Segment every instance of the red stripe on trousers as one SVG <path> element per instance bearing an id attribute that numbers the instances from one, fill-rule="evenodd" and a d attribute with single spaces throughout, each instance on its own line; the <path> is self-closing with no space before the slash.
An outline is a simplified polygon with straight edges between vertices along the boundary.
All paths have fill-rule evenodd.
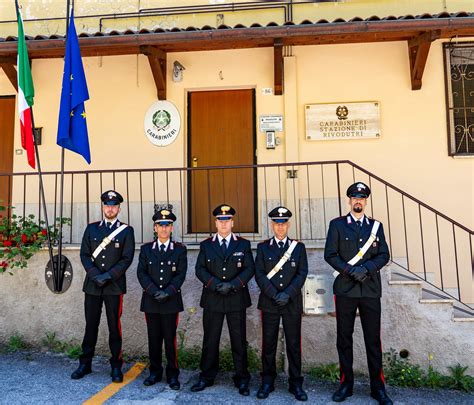
<path id="1" fill-rule="evenodd" d="M 122 339 L 122 330 L 121 319 L 123 307 L 123 294 L 121 294 L 120 297 L 119 309 L 118 316 L 118 324 L 119 334 Z M 122 359 L 122 348 L 119 355 L 119 359 Z"/>
<path id="2" fill-rule="evenodd" d="M 339 361 L 340 375 L 340 384 L 344 384 L 343 383 L 345 380 L 345 375 L 343 371 L 341 363 Z M 336 314 L 336 320 L 337 318 L 337 300 L 336 295 L 333 295 L 334 302 L 335 306 Z"/>
<path id="3" fill-rule="evenodd" d="M 179 323 L 179 313 L 177 313 L 176 316 L 176 331 L 174 339 L 175 358 L 175 366 L 177 370 L 179 368 L 178 361 L 178 357 L 177 340 L 177 330 Z"/>

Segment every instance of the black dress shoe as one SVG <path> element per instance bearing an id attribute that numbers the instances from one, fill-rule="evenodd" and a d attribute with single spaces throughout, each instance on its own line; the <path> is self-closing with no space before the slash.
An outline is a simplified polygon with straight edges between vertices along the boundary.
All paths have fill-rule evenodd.
<path id="1" fill-rule="evenodd" d="M 348 397 L 352 396 L 353 392 L 353 390 L 352 386 L 346 385 L 340 385 L 339 389 L 333 394 L 332 399 L 335 402 L 341 402 L 343 401 Z"/>
<path id="2" fill-rule="evenodd" d="M 243 382 L 239 384 L 238 389 L 239 394 L 245 396 L 249 396 L 250 392 L 249 389 L 248 382 Z"/>
<path id="3" fill-rule="evenodd" d="M 120 368 L 113 368 L 111 372 L 112 382 L 117 383 L 122 383 L 123 381 L 123 374 Z"/>
<path id="4" fill-rule="evenodd" d="M 150 375 L 144 380 L 143 384 L 146 386 L 151 386 L 161 381 L 163 376 L 150 372 Z"/>
<path id="5" fill-rule="evenodd" d="M 192 392 L 196 392 L 203 391 L 204 389 L 213 385 L 213 383 L 200 379 L 197 383 L 192 386 L 191 389 Z"/>
<path id="6" fill-rule="evenodd" d="M 269 394 L 274 391 L 274 386 L 270 384 L 265 383 L 263 384 L 262 384 L 257 392 L 257 398 L 260 399 L 264 399 L 268 398 Z"/>
<path id="7" fill-rule="evenodd" d="M 169 381 L 169 387 L 173 390 L 179 390 L 180 388 L 180 383 L 177 378 L 170 378 Z"/>
<path id="8" fill-rule="evenodd" d="M 83 378 L 86 375 L 91 373 L 92 372 L 90 364 L 80 364 L 78 368 L 71 374 L 71 379 L 75 379 L 75 380 Z"/>
<path id="9" fill-rule="evenodd" d="M 375 399 L 382 405 L 393 405 L 393 403 L 386 393 L 385 389 L 379 389 L 379 390 L 371 392 L 371 397 Z"/>
<path id="10" fill-rule="evenodd" d="M 288 391 L 294 395 L 296 400 L 301 401 L 307 401 L 308 397 L 306 393 L 302 388 L 301 386 L 291 386 Z"/>

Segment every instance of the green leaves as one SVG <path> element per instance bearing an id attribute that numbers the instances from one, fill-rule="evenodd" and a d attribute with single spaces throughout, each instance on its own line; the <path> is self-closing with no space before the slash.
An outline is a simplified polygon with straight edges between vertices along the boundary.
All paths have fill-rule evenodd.
<path id="1" fill-rule="evenodd" d="M 10 216 L 6 215 L 0 216 L 0 273 L 7 271 L 12 275 L 11 270 L 15 268 L 26 268 L 28 260 L 38 251 L 47 244 L 47 236 L 48 232 L 45 228 L 45 221 L 41 220 L 36 220 L 34 214 L 30 214 L 23 216 L 13 213 Z M 58 243 L 59 224 L 66 225 L 70 225 L 72 221 L 68 218 L 61 218 L 57 217 L 53 225 L 49 225 L 49 232 L 52 243 Z M 0 212 L 10 211 L 15 207 L 8 207 L 0 206 Z"/>

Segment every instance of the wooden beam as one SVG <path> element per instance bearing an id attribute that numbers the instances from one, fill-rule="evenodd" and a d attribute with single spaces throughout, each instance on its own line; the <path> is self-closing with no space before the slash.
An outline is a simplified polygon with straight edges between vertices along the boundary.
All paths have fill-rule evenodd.
<path id="1" fill-rule="evenodd" d="M 10 81 L 12 85 L 18 93 L 17 71 L 13 63 L 6 63 L 0 62 L 0 68 L 3 69 L 3 70 L 7 77 Z"/>
<path id="2" fill-rule="evenodd" d="M 158 48 L 151 46 L 140 46 L 140 52 L 147 56 L 153 76 L 157 90 L 157 96 L 159 100 L 166 100 L 166 70 L 166 53 Z"/>
<path id="3" fill-rule="evenodd" d="M 440 38 L 441 33 L 439 30 L 423 32 L 407 41 L 408 43 L 409 54 L 410 70 L 411 84 L 412 90 L 419 90 L 422 86 L 422 79 L 425 67 L 431 44 L 436 39 Z"/>
<path id="4" fill-rule="evenodd" d="M 284 89 L 284 74 L 283 51 L 283 42 L 281 38 L 276 38 L 274 41 L 274 47 L 273 45 L 274 53 L 274 95 L 283 95 Z"/>

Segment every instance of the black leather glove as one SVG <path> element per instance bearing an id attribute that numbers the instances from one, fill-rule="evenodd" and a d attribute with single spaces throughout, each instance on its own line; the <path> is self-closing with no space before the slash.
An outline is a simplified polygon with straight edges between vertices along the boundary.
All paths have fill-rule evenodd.
<path id="1" fill-rule="evenodd" d="M 222 282 L 216 285 L 216 291 L 221 294 L 225 296 L 229 294 L 233 291 L 233 287 L 231 283 L 227 282 Z"/>
<path id="2" fill-rule="evenodd" d="M 273 298 L 274 303 L 279 307 L 282 307 L 288 304 L 290 297 L 287 293 L 283 292 L 278 292 Z"/>
<path id="3" fill-rule="evenodd" d="M 153 294 L 153 298 L 159 303 L 163 303 L 164 302 L 169 298 L 169 294 L 162 290 L 159 290 Z"/>
<path id="4" fill-rule="evenodd" d="M 108 281 L 112 280 L 112 276 L 108 272 L 104 272 L 94 277 L 93 280 L 98 287 L 103 287 Z"/>
<path id="5" fill-rule="evenodd" d="M 356 266 L 349 269 L 349 275 L 356 281 L 361 282 L 361 283 L 365 281 L 368 275 L 368 273 L 367 269 L 362 266 Z"/>

